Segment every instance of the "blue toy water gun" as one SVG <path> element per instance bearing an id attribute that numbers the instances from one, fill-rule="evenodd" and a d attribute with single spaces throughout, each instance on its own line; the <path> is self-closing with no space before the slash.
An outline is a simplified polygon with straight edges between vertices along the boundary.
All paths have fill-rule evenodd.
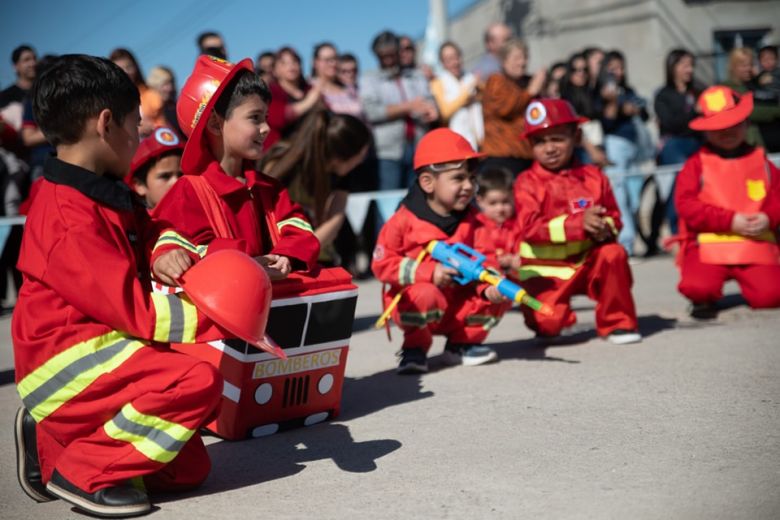
<path id="1" fill-rule="evenodd" d="M 427 245 L 426 249 L 433 259 L 458 271 L 458 275 L 452 278 L 461 285 L 476 281 L 488 283 L 496 287 L 500 293 L 511 301 L 525 305 L 542 314 L 548 315 L 552 313 L 550 307 L 529 295 L 523 288 L 490 269 L 483 267 L 486 256 L 461 243 L 449 244 L 434 239 Z"/>

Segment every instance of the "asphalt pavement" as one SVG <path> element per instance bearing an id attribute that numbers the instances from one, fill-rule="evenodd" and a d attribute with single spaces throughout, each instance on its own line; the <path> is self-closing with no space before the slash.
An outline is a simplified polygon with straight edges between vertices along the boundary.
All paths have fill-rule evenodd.
<path id="1" fill-rule="evenodd" d="M 510 312 L 487 341 L 500 355 L 499 363 L 477 367 L 444 367 L 439 359 L 444 339 L 437 339 L 431 352 L 431 373 L 421 376 L 397 376 L 394 370 L 401 337 L 396 328 L 392 342 L 372 325 L 380 311 L 379 283 L 359 282 L 359 297 L 343 392 L 341 416 L 337 420 L 238 443 L 206 438 L 214 468 L 204 487 L 192 493 L 155 497 L 153 519 L 327 518 L 353 519 L 438 518 L 651 519 L 780 519 L 780 311 L 750 311 L 736 294 L 736 286 L 729 284 L 719 319 L 701 324 L 687 318 L 685 301 L 676 291 L 677 273 L 669 256 L 634 265 L 636 300 L 643 343 L 616 347 L 593 335 L 593 303 L 582 297 L 574 300 L 580 322 L 569 344 L 542 347 L 535 343 L 517 311 Z M 59 501 L 39 505 L 24 496 L 16 481 L 12 423 L 20 401 L 13 384 L 10 316 L 0 317 L 0 520 L 86 518 Z"/>

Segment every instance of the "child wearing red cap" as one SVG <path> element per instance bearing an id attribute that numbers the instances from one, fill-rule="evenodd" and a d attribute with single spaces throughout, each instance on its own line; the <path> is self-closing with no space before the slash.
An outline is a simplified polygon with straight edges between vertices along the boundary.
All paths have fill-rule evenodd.
<path id="1" fill-rule="evenodd" d="M 478 365 L 496 360 L 496 352 L 482 344 L 493 326 L 499 321 L 506 307 L 506 301 L 495 287 L 486 284 L 456 285 L 452 280 L 458 272 L 423 255 L 426 247 L 433 240 L 473 246 L 477 211 L 471 204 L 476 187 L 474 174 L 477 162 L 483 155 L 476 152 L 463 137 L 448 129 L 436 129 L 420 139 L 413 161 L 417 178 L 398 210 L 381 229 L 373 255 L 372 269 L 377 278 L 389 286 L 383 296 L 385 307 L 391 306 L 398 296 L 397 306 L 392 309 L 392 318 L 405 333 L 397 373 L 402 374 L 426 373 L 428 369 L 427 354 L 431 346 L 433 333 L 447 336 L 443 361 L 448 364 Z"/>
<path id="2" fill-rule="evenodd" d="M 691 316 L 696 319 L 714 319 L 717 314 L 716 302 L 722 295 L 723 284 L 731 278 L 737 281 L 748 304 L 754 308 L 780 307 L 780 249 L 777 241 L 780 222 L 780 171 L 767 158 L 763 148 L 748 145 L 745 141 L 749 117 L 753 108 L 752 92 L 741 95 L 727 87 L 715 86 L 707 89 L 699 96 L 698 105 L 701 116 L 689 122 L 690 128 L 704 132 L 706 144 L 685 163 L 676 181 L 675 203 L 681 222 L 682 247 L 680 253 L 681 279 L 677 289 L 692 302 Z"/>
<path id="3" fill-rule="evenodd" d="M 264 266 L 272 280 L 284 278 L 294 269 L 308 270 L 314 266 L 319 253 L 319 243 L 300 206 L 292 202 L 280 182 L 255 170 L 255 164 L 262 154 L 264 141 L 269 131 L 266 119 L 270 94 L 264 82 L 255 74 L 251 60 L 246 59 L 235 65 L 211 56 L 200 56 L 191 75 L 183 87 L 177 106 L 180 126 L 189 139 L 180 162 L 184 175 L 171 189 L 155 209 L 154 218 L 173 224 L 199 244 L 207 244 L 209 252 L 225 249 L 238 249 L 253 257 Z M 170 232 L 162 236 L 158 244 L 179 242 L 178 236 Z"/>
<path id="4" fill-rule="evenodd" d="M 522 310 L 527 324 L 543 341 L 558 336 L 564 328 L 574 324 L 577 319 L 570 306 L 570 298 L 576 294 L 586 294 L 596 302 L 596 327 L 598 335 L 616 344 L 641 342 L 641 336 L 637 331 L 637 317 L 631 292 L 632 278 L 625 250 L 615 241 L 621 227 L 620 214 L 607 177 L 595 165 L 581 165 L 573 159 L 574 148 L 580 136 L 579 123 L 584 121 L 565 100 L 544 99 L 530 103 L 526 112 L 526 135 L 531 141 L 534 158 L 534 164 L 517 178 L 514 189 L 521 239 L 519 250 L 522 264 L 518 274 L 525 289 L 532 295 L 552 308 L 553 314 L 545 315 L 524 306 Z"/>
<path id="5" fill-rule="evenodd" d="M 125 180 L 144 200 L 148 208 L 152 210 L 176 182 L 182 174 L 180 164 L 184 145 L 178 135 L 171 128 L 161 127 L 154 130 L 151 134 L 141 142 L 131 163 L 130 170 Z"/>

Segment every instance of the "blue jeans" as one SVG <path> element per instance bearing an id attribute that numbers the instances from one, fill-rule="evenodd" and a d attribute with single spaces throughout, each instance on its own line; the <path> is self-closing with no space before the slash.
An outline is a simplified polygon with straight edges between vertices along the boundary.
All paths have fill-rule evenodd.
<path id="1" fill-rule="evenodd" d="M 694 137 L 668 137 L 665 141 L 663 148 L 659 154 L 657 162 L 659 166 L 674 164 L 683 163 L 700 148 L 701 144 L 700 140 Z M 656 176 L 656 181 L 661 199 L 665 202 L 665 216 L 669 224 L 672 234 L 676 234 L 678 230 L 676 209 L 674 203 L 674 183 L 676 179 L 676 175 L 663 178 Z"/>
<path id="2" fill-rule="evenodd" d="M 638 149 L 637 144 L 622 137 L 606 134 L 604 141 L 605 149 L 608 160 L 612 165 L 605 167 L 604 171 L 610 181 L 621 216 L 623 227 L 618 237 L 618 242 L 622 245 L 629 255 L 633 255 L 636 232 L 635 216 L 638 210 L 643 180 L 638 162 Z"/>
<path id="3" fill-rule="evenodd" d="M 413 168 L 414 143 L 407 141 L 404 146 L 403 155 L 400 160 L 384 159 L 379 158 L 378 163 L 379 191 L 387 190 L 402 189 L 409 188 L 415 178 L 415 174 Z"/>

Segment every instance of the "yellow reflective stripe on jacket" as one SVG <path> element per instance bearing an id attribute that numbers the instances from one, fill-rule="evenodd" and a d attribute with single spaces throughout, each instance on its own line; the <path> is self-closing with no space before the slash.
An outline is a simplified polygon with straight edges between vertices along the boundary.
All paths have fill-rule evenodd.
<path id="1" fill-rule="evenodd" d="M 207 254 L 207 246 L 196 246 L 174 231 L 168 230 L 161 234 L 157 240 L 153 249 L 155 250 L 164 245 L 175 245 L 184 249 L 193 254 L 195 254 L 202 258 Z"/>
<path id="2" fill-rule="evenodd" d="M 567 242 L 561 245 L 553 244 L 532 244 L 525 242 L 521 242 L 519 250 L 520 257 L 534 259 L 563 260 L 570 257 L 587 251 L 593 245 L 590 240 Z"/>
<path id="3" fill-rule="evenodd" d="M 155 329 L 153 335 L 154 341 L 169 343 L 194 343 L 197 327 L 197 312 L 196 308 L 184 293 L 170 294 L 151 293 L 156 315 Z"/>
<path id="4" fill-rule="evenodd" d="M 424 313 L 418 312 L 400 312 L 399 315 L 401 324 L 410 326 L 425 327 L 429 323 L 435 322 L 441 320 L 444 314 L 443 310 L 438 309 L 434 309 Z"/>
<path id="5" fill-rule="evenodd" d="M 292 226 L 300 229 L 306 231 L 313 233 L 313 229 L 309 222 L 300 218 L 295 217 L 280 221 L 276 225 L 280 232 L 284 226 Z"/>
<path id="6" fill-rule="evenodd" d="M 37 421 L 41 421 L 84 390 L 99 377 L 116 369 L 135 352 L 146 345 L 121 333 L 113 332 L 81 342 L 54 356 L 25 377 L 18 385 L 18 391 L 26 408 Z"/>
<path id="7" fill-rule="evenodd" d="M 540 277 L 552 277 L 567 280 L 572 278 L 576 272 L 576 268 L 567 266 L 530 265 L 520 267 L 519 272 L 520 280 L 523 281 L 531 278 Z"/>
<path id="8" fill-rule="evenodd" d="M 475 315 L 468 315 L 465 320 L 466 325 L 482 325 L 483 330 L 489 330 L 496 326 L 499 322 L 501 318 L 496 316 L 488 315 Z"/>
<path id="9" fill-rule="evenodd" d="M 730 233 L 699 233 L 697 239 L 699 243 L 728 243 L 750 241 L 756 241 L 754 240 L 776 243 L 776 236 L 770 231 L 766 231 L 757 237 L 746 237 L 742 235 Z"/>
<path id="10" fill-rule="evenodd" d="M 410 258 L 403 258 L 399 266 L 399 275 L 398 279 L 400 285 L 408 285 L 414 283 L 415 279 L 416 271 L 420 263 Z"/>
<path id="11" fill-rule="evenodd" d="M 144 414 L 135 409 L 132 404 L 128 403 L 122 409 L 114 418 L 104 424 L 104 429 L 108 436 L 114 439 L 132 444 L 134 448 L 150 459 L 162 463 L 167 463 L 174 459 L 185 444 L 195 432 L 179 424 L 151 415 Z"/>
<path id="12" fill-rule="evenodd" d="M 609 216 L 605 216 L 604 219 L 607 224 L 614 235 L 617 236 L 619 233 L 614 220 L 613 217 Z"/>
<path id="13" fill-rule="evenodd" d="M 556 217 L 550 220 L 548 224 L 548 228 L 551 242 L 561 243 L 566 242 L 565 225 L 565 221 L 568 216 L 569 215 L 565 214 Z"/>

